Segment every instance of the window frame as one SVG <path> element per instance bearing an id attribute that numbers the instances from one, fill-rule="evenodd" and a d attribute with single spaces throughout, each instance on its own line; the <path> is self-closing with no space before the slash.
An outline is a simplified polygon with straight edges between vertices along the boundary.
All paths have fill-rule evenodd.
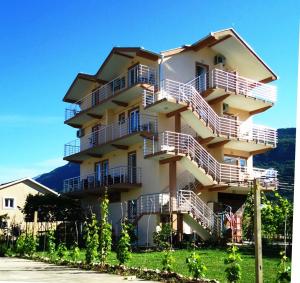
<path id="1" fill-rule="evenodd" d="M 4 210 L 9 209 L 7 210 L 12 209 L 16 209 L 16 198 L 14 197 L 3 197 L 3 209 L 6 209 Z M 9 200 L 13 200 L 13 204 L 12 208 L 11 206 L 6 206 L 6 202 L 7 198 Z"/>

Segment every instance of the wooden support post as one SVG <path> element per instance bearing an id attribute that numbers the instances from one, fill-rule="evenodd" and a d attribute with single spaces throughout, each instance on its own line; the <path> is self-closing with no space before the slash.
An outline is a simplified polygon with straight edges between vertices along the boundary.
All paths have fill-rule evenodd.
<path id="1" fill-rule="evenodd" d="M 256 283 L 262 283 L 263 281 L 263 276 L 262 255 L 262 249 L 261 228 L 261 191 L 258 179 L 254 179 L 254 225 L 255 247 L 255 263 Z"/>
<path id="2" fill-rule="evenodd" d="M 33 223 L 34 221 L 33 226 L 33 236 L 35 237 L 37 236 L 38 224 L 38 212 L 36 211 L 34 211 L 34 218 Z"/>
<path id="3" fill-rule="evenodd" d="M 175 208 L 174 205 L 176 202 L 176 186 L 177 188 L 176 179 L 176 161 L 171 161 L 169 164 L 169 181 L 170 199 L 170 207 L 171 213 L 172 215 Z"/>

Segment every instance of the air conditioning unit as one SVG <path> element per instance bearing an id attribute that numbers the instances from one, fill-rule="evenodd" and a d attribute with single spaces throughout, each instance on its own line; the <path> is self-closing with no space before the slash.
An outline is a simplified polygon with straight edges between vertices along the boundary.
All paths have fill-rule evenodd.
<path id="1" fill-rule="evenodd" d="M 227 103 L 223 103 L 223 113 L 227 113 L 229 109 L 229 105 Z"/>
<path id="2" fill-rule="evenodd" d="M 214 58 L 214 63 L 215 65 L 222 64 L 224 67 L 226 59 L 223 55 L 219 54 L 220 55 L 216 55 Z"/>
<path id="3" fill-rule="evenodd" d="M 84 136 L 84 129 L 81 129 L 77 130 L 77 134 L 76 132 L 77 138 L 80 138 Z"/>

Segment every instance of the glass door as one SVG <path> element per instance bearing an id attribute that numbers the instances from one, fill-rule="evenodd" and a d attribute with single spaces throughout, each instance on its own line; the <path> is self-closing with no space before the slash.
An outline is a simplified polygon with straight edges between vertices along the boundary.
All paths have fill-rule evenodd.
<path id="1" fill-rule="evenodd" d="M 132 68 L 128 70 L 128 87 L 130 87 L 137 83 L 138 79 L 138 66 L 136 66 L 132 67 Z"/>
<path id="2" fill-rule="evenodd" d="M 208 70 L 208 66 L 206 65 L 197 63 L 196 66 L 196 78 L 197 78 L 195 87 L 198 91 L 200 93 L 204 91 L 208 88 L 208 74 L 207 76 Z"/>
<path id="3" fill-rule="evenodd" d="M 95 163 L 95 175 L 97 183 L 97 184 L 100 188 L 101 186 L 108 185 L 109 168 L 109 164 L 108 160 L 105 160 Z"/>
<path id="4" fill-rule="evenodd" d="M 136 169 L 137 163 L 136 156 L 136 152 L 132 152 L 128 154 L 128 183 L 136 183 L 137 181 L 137 167 Z"/>
<path id="5" fill-rule="evenodd" d="M 129 133 L 131 133 L 139 131 L 140 118 L 139 113 L 139 109 L 134 109 L 136 110 L 132 110 L 129 114 Z"/>

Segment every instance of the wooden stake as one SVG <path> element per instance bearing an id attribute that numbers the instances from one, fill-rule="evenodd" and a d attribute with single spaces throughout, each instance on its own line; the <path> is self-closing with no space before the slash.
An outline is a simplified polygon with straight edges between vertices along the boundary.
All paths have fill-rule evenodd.
<path id="1" fill-rule="evenodd" d="M 36 237 L 38 228 L 38 222 L 37 224 L 38 220 L 38 212 L 36 211 L 34 211 L 34 216 L 33 231 L 33 236 Z"/>
<path id="2" fill-rule="evenodd" d="M 254 225 L 255 247 L 255 263 L 256 283 L 263 283 L 263 275 L 262 256 L 262 249 L 261 228 L 261 191 L 258 179 L 254 179 Z"/>

